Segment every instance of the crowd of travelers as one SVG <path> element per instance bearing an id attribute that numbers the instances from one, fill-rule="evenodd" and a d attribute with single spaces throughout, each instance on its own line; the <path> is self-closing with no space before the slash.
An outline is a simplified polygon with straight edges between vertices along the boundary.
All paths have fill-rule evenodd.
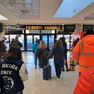
<path id="1" fill-rule="evenodd" d="M 61 71 L 65 71 L 64 68 L 64 63 L 66 66 L 66 71 L 69 71 L 68 67 L 67 58 L 67 44 L 64 37 L 61 37 L 60 39 L 56 41 L 52 49 L 52 51 L 50 51 L 50 50 L 44 42 L 43 40 L 38 40 L 37 38 L 35 42 L 32 46 L 32 48 L 35 55 L 35 69 L 37 69 L 38 65 L 37 67 L 38 63 L 37 65 L 37 59 L 39 59 L 39 68 L 43 68 L 43 67 L 48 65 L 49 63 L 49 59 L 54 57 L 54 65 L 56 73 L 56 78 L 58 78 L 59 80 L 61 73 Z"/>
<path id="2" fill-rule="evenodd" d="M 17 39 L 19 38 L 17 37 L 14 39 L 13 39 L 10 45 L 10 47 L 8 51 L 6 51 L 6 48 L 4 44 L 4 40 L 2 41 L 0 41 L 0 94 L 23 94 L 24 86 L 23 80 L 24 81 L 26 81 L 28 78 L 28 72 L 26 67 L 26 63 L 23 61 L 21 48 L 22 46 L 21 42 Z M 74 94 L 94 94 L 94 59 L 93 61 L 94 55 L 94 31 L 90 29 L 89 29 L 81 40 L 78 37 L 75 41 L 72 49 L 71 50 L 71 54 L 73 59 L 71 60 L 75 60 L 77 61 L 79 65 L 78 68 L 79 74 L 79 78 L 76 86 L 74 92 Z M 43 40 L 38 40 L 37 38 L 34 44 L 32 44 L 32 47 L 34 55 L 35 69 L 39 68 L 38 67 L 44 71 L 45 66 L 50 65 L 49 60 L 49 59 L 53 58 L 54 62 L 54 66 L 56 74 L 55 78 L 58 80 L 60 80 L 62 70 L 63 71 L 65 71 L 64 66 L 65 64 L 67 73 L 69 70 L 67 59 L 67 45 L 66 40 L 63 36 L 56 41 L 51 51 L 50 50 Z M 39 61 L 39 65 L 38 63 L 37 61 Z"/>

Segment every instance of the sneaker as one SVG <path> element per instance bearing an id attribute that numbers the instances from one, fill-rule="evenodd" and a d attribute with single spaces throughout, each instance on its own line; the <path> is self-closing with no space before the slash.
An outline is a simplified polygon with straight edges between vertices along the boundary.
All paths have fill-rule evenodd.
<path id="1" fill-rule="evenodd" d="M 60 78 L 57 78 L 57 81 L 60 81 Z"/>
<path id="2" fill-rule="evenodd" d="M 68 73 L 69 70 L 70 69 L 66 70 Z"/>
<path id="3" fill-rule="evenodd" d="M 51 77 L 54 79 L 55 79 L 59 78 L 56 76 Z"/>

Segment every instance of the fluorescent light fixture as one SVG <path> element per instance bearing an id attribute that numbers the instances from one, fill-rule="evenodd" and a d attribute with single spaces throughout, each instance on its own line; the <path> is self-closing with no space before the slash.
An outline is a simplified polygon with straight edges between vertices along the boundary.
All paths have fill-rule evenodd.
<path id="1" fill-rule="evenodd" d="M 71 18 L 87 7 L 91 4 L 94 3 L 94 0 L 63 0 L 63 1 L 59 8 L 54 16 L 56 18 Z"/>
<path id="2" fill-rule="evenodd" d="M 8 20 L 8 19 L 0 14 L 0 20 Z"/>

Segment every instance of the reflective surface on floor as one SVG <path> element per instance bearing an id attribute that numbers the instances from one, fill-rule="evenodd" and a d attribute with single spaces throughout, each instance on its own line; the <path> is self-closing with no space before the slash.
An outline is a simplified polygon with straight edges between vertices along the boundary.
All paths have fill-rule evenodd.
<path id="1" fill-rule="evenodd" d="M 29 74 L 29 77 L 28 81 L 25 82 L 25 85 L 24 94 L 73 94 L 73 91 L 76 84 L 78 78 L 78 74 L 77 70 L 74 72 L 75 71 L 71 72 L 62 72 L 62 73 L 60 81 L 55 80 L 57 79 L 51 79 L 53 80 L 46 81 L 42 79 L 42 71 L 38 69 L 35 70 L 34 61 L 34 54 L 31 52 L 23 52 L 23 59 L 26 63 Z M 54 68 L 53 59 L 50 59 L 50 63 L 52 67 L 52 76 L 55 76 L 55 70 Z M 69 60 L 69 55 L 70 55 L 68 52 L 68 58 Z"/>

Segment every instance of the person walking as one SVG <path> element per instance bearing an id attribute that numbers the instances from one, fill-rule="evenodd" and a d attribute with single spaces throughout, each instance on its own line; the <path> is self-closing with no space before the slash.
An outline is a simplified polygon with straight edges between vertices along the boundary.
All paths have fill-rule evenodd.
<path id="1" fill-rule="evenodd" d="M 49 51 L 48 47 L 45 45 L 44 40 L 43 42 L 41 39 L 40 44 L 36 53 L 39 59 L 39 67 L 42 68 L 48 64 L 47 54 Z"/>
<path id="2" fill-rule="evenodd" d="M 79 68 L 78 66 L 79 75 L 80 77 L 81 73 L 82 73 L 87 69 L 91 67 L 94 67 L 94 31 L 92 29 L 88 29 L 86 32 L 86 33 L 83 39 L 79 41 L 73 49 L 72 53 L 72 57 L 77 60 L 79 61 Z"/>
<path id="3" fill-rule="evenodd" d="M 67 73 L 69 71 L 68 67 L 67 58 L 67 42 L 65 41 L 65 37 L 63 37 L 59 39 L 63 40 L 62 41 L 64 49 L 64 53 L 66 62 L 65 64 Z M 62 66 L 62 70 L 65 71 L 64 66 Z"/>
<path id="4" fill-rule="evenodd" d="M 36 40 L 34 44 L 33 43 L 32 47 L 34 54 L 34 59 L 35 65 L 35 69 L 37 69 L 37 58 L 38 58 L 36 53 L 38 49 L 39 43 L 40 45 L 40 40 Z"/>
<path id="5" fill-rule="evenodd" d="M 65 57 L 64 52 L 64 48 L 61 40 L 59 39 L 55 44 L 52 50 L 52 52 L 49 57 L 49 58 L 53 56 L 54 56 L 54 63 L 56 74 L 56 78 L 59 79 L 60 79 L 61 73 L 61 67 L 64 66 Z"/>
<path id="6" fill-rule="evenodd" d="M 0 60 L 0 79 L 1 77 L 0 81 L 1 80 L 0 84 L 1 88 L 1 92 L 0 94 L 23 94 L 24 86 L 23 80 L 24 81 L 26 81 L 28 78 L 28 74 L 25 63 L 22 61 L 22 58 L 21 51 L 20 47 L 16 45 L 12 45 L 9 50 L 5 57 L 4 58 Z"/>

